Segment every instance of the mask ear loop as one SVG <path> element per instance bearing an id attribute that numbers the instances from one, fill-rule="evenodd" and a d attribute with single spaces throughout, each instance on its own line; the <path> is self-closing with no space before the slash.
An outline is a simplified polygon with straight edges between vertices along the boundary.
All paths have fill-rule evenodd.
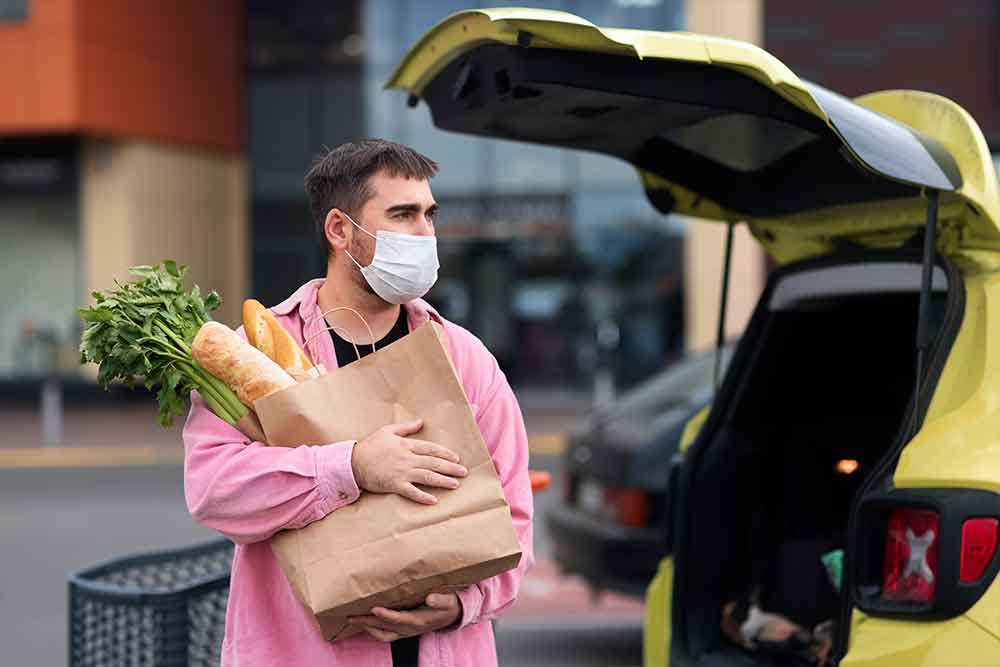
<path id="1" fill-rule="evenodd" d="M 363 316 L 355 309 L 348 307 L 337 307 L 321 313 L 321 317 L 325 318 L 328 314 L 339 311 L 349 311 L 358 317 L 364 325 L 370 336 L 372 352 L 376 352 L 375 339 L 372 329 Z M 333 330 L 347 340 L 347 337 L 343 335 L 343 330 L 335 326 L 328 326 L 321 331 L 309 337 L 305 342 L 303 346 L 304 347 L 315 338 L 331 330 Z M 359 361 L 361 358 L 360 352 L 356 343 L 351 342 Z"/>

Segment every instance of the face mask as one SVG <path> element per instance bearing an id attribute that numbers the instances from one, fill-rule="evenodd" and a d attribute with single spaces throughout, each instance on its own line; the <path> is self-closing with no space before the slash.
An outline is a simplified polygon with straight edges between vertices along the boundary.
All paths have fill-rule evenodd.
<path id="1" fill-rule="evenodd" d="M 344 214 L 358 229 L 376 240 L 374 257 L 370 265 L 363 268 L 348 251 L 348 256 L 358 267 L 362 275 L 376 294 L 389 303 L 402 304 L 424 296 L 436 282 L 439 266 L 436 237 L 432 235 L 422 236 L 379 230 L 376 236 L 361 227 L 349 216 Z"/>

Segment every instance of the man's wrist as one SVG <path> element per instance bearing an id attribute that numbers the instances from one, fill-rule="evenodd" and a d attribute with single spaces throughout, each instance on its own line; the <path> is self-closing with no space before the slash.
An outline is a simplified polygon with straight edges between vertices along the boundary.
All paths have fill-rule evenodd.
<path id="1" fill-rule="evenodd" d="M 354 440 L 351 449 L 351 453 L 349 462 L 350 464 L 351 475 L 360 490 L 362 487 L 362 481 L 359 469 L 358 455 L 360 442 L 359 440 Z"/>

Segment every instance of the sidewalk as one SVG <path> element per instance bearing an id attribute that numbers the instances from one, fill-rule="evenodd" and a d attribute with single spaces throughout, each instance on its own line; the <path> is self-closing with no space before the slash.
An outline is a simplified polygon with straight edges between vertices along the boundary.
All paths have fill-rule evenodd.
<path id="1" fill-rule="evenodd" d="M 150 401 L 136 404 L 104 404 L 65 407 L 63 415 L 63 441 L 57 445 L 46 445 L 43 441 L 40 416 L 37 407 L 0 405 L 0 468 L 103 466 L 181 463 L 183 456 L 181 433 L 185 417 L 176 418 L 172 427 L 164 428 L 158 424 L 158 413 L 155 401 L 150 397 Z M 518 393 L 529 435 L 532 452 L 538 454 L 561 454 L 565 446 L 565 434 L 589 408 L 589 396 L 564 390 L 528 389 Z"/>

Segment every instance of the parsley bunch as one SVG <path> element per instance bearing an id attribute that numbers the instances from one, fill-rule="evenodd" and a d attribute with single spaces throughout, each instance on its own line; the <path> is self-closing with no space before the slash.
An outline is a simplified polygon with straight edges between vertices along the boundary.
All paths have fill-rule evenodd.
<path id="1" fill-rule="evenodd" d="M 131 267 L 128 272 L 140 279 L 126 284 L 115 281 L 116 289 L 91 293 L 96 302 L 92 308 L 78 310 L 80 316 L 87 324 L 81 340 L 81 363 L 99 363 L 99 384 L 106 390 L 114 380 L 122 380 L 132 390 L 137 376 L 142 376 L 145 388 L 155 390 L 160 409 L 159 420 L 162 426 L 171 426 L 174 417 L 183 414 L 191 389 L 198 390 L 215 414 L 230 424 L 234 424 L 250 411 L 228 386 L 198 365 L 191 355 L 191 344 L 200 327 L 211 319 L 209 312 L 217 309 L 222 301 L 215 291 L 203 296 L 196 284 L 190 292 L 184 291 L 184 277 L 188 268 L 168 259 L 160 265 Z"/>

